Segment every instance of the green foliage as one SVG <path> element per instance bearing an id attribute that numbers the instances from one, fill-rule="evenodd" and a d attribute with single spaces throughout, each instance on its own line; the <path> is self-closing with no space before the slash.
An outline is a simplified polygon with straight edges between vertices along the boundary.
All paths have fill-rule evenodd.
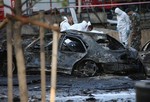
<path id="1" fill-rule="evenodd" d="M 66 0 L 51 0 L 55 2 L 61 3 L 62 7 L 67 7 L 69 3 L 68 2 L 70 1 Z M 43 0 L 32 0 L 32 2 L 36 3 L 40 1 L 45 1 Z"/>
<path id="2" fill-rule="evenodd" d="M 68 0 L 63 0 L 62 3 L 63 8 L 64 7 L 68 6 Z"/>
<path id="3" fill-rule="evenodd" d="M 55 1 L 60 2 L 60 0 L 57 0 Z"/>
<path id="4" fill-rule="evenodd" d="M 55 1 L 62 4 L 62 7 L 67 7 L 68 5 L 68 0 L 57 0 Z"/>
<path id="5" fill-rule="evenodd" d="M 0 0 L 0 6 L 3 6 L 3 0 Z"/>

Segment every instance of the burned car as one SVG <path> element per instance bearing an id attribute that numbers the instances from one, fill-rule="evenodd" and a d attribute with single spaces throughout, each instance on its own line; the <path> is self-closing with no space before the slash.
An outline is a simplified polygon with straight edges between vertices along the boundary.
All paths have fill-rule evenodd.
<path id="1" fill-rule="evenodd" d="M 6 29 L 4 28 L 0 30 L 0 77 L 2 75 L 3 76 L 7 76 L 7 47 L 6 34 L 5 36 L 6 32 Z M 17 72 L 16 67 L 16 61 L 13 53 L 12 59 L 13 57 L 12 65 L 12 69 L 13 73 L 16 73 Z"/>
<path id="2" fill-rule="evenodd" d="M 139 55 L 139 57 L 144 66 L 145 70 L 147 76 L 150 76 L 150 41 L 148 41 L 143 47 L 140 52 Z"/>
<path id="3" fill-rule="evenodd" d="M 58 62 L 57 66 L 58 68 L 58 72 L 61 72 L 69 74 L 73 74 L 83 76 L 94 76 L 97 72 L 106 73 L 124 73 L 139 72 L 141 71 L 143 67 L 138 58 L 138 52 L 135 50 L 131 48 L 125 48 L 122 44 L 112 37 L 106 34 L 97 33 L 91 32 L 84 32 L 72 30 L 67 30 L 69 31 L 61 32 L 61 36 L 59 40 L 58 49 Z M 40 45 L 39 38 L 36 38 L 33 42 L 25 40 L 28 42 L 28 46 L 25 47 L 25 52 L 26 64 L 27 68 L 31 69 L 32 68 L 40 68 Z M 45 44 L 46 64 L 46 69 L 50 69 L 51 65 L 52 49 L 52 39 L 50 34 L 49 37 L 45 37 Z"/>

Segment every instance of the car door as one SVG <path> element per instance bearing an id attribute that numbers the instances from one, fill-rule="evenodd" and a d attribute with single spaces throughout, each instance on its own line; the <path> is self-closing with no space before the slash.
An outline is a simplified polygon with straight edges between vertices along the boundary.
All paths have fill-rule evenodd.
<path id="1" fill-rule="evenodd" d="M 134 67 L 135 65 L 136 64 L 132 63 L 134 61 L 135 62 L 137 54 L 137 51 L 135 51 L 131 49 L 125 48 L 120 42 L 113 38 L 109 36 L 107 36 L 107 45 L 105 49 L 107 50 L 105 50 L 106 54 L 105 52 L 106 57 L 108 60 L 106 64 L 105 65 L 105 73 L 106 71 L 113 72 L 120 72 L 124 70 L 128 70 Z M 108 58 L 109 56 L 109 60 Z"/>
<path id="2" fill-rule="evenodd" d="M 125 48 L 120 42 L 113 38 L 109 36 L 107 36 L 107 44 L 108 42 L 107 46 L 109 50 L 108 49 L 108 53 L 110 53 L 113 57 L 114 55 L 115 60 L 116 58 L 117 63 L 121 63 L 125 61 L 125 62 L 128 61 L 127 58 L 130 57 L 130 53 L 129 49 Z"/>
<path id="3" fill-rule="evenodd" d="M 85 44 L 82 40 L 82 39 L 79 38 L 75 36 L 71 36 L 67 35 L 68 36 L 63 36 L 60 40 L 58 52 L 58 68 L 61 68 L 65 70 L 69 70 L 72 71 L 72 68 L 75 63 L 83 58 L 87 53 L 87 48 Z"/>
<path id="4" fill-rule="evenodd" d="M 30 38 L 25 40 L 24 49 L 25 59 L 27 68 L 32 68 L 30 67 L 35 68 L 40 68 L 40 39 L 39 37 L 37 38 L 33 38 L 35 39 Z M 50 39 L 48 35 L 44 35 L 46 36 L 44 43 L 45 51 L 45 58 L 46 68 L 49 68 L 50 67 L 51 55 L 52 46 L 52 42 L 51 37 Z"/>

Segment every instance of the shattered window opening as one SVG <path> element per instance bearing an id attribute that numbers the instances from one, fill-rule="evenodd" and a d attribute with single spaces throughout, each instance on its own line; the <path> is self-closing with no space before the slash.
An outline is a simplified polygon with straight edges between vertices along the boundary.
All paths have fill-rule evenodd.
<path id="1" fill-rule="evenodd" d="M 121 45 L 118 41 L 111 37 L 107 36 L 106 38 L 98 39 L 96 42 L 101 45 L 106 49 L 114 50 L 118 50 L 125 49 L 123 45 Z"/>
<path id="2" fill-rule="evenodd" d="M 83 44 L 79 39 L 71 37 L 66 37 L 63 42 L 62 47 L 61 45 L 61 50 L 64 51 L 77 52 L 85 53 L 84 52 L 86 51 Z"/>

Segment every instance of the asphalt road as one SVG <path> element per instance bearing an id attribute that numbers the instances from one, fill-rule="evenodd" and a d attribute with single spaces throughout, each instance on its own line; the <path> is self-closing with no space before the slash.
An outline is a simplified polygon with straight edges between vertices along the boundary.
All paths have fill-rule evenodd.
<path id="1" fill-rule="evenodd" d="M 57 77 L 57 89 L 56 96 L 57 102 L 69 102 L 67 101 L 71 100 L 71 102 L 81 102 L 89 100 L 88 102 L 91 100 L 93 100 L 90 102 L 97 102 L 97 100 L 101 99 L 101 102 L 103 102 L 102 100 L 108 99 L 106 96 L 112 99 L 109 100 L 116 100 L 125 98 L 127 98 L 123 100 L 130 100 L 130 102 L 134 102 L 135 100 L 135 82 L 138 80 L 133 80 L 126 76 L 109 75 L 105 75 L 92 77 L 84 78 L 80 78 L 73 76 L 63 74 L 59 74 Z M 36 74 L 32 75 L 27 75 L 28 94 L 29 96 L 30 101 L 29 102 L 39 102 L 41 98 L 41 87 L 40 75 L 34 75 Z M 7 102 L 7 78 L 5 77 L 0 77 L 0 102 Z M 19 87 L 18 83 L 17 76 L 14 76 L 13 81 L 13 93 L 15 102 L 19 102 L 19 91 L 18 87 Z M 49 100 L 50 88 L 50 75 L 46 75 L 46 99 Z M 121 93 L 126 93 L 122 95 Z M 116 96 L 116 98 L 114 98 L 115 94 Z M 114 95 L 111 98 L 110 96 Z M 33 101 L 33 100 L 37 100 L 38 101 Z"/>

